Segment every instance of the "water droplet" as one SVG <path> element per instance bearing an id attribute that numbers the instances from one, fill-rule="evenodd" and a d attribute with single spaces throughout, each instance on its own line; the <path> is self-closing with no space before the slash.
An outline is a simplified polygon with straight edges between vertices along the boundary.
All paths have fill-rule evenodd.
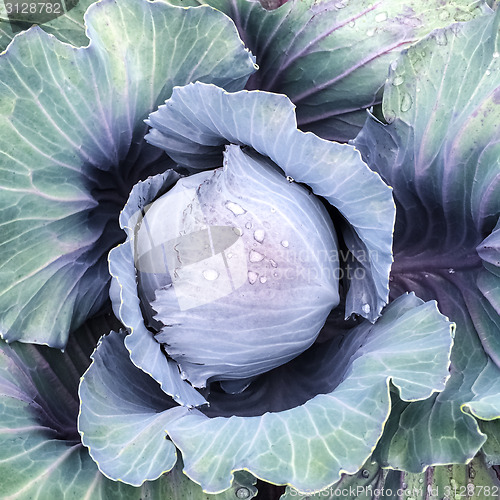
<path id="1" fill-rule="evenodd" d="M 386 12 L 381 12 L 375 16 L 375 21 L 378 22 L 383 22 L 387 20 L 388 16 Z"/>
<path id="2" fill-rule="evenodd" d="M 447 45 L 448 41 L 447 40 L 447 36 L 445 31 L 443 30 L 437 30 L 436 32 L 435 30 L 434 37 L 435 39 L 437 44 L 442 46 Z"/>
<path id="3" fill-rule="evenodd" d="M 417 92 L 421 92 L 421 88 L 416 88 L 416 92 L 419 93 Z"/>
<path id="4" fill-rule="evenodd" d="M 402 489 L 405 490 L 406 490 L 408 486 L 407 485 L 407 484 L 403 482 L 402 485 Z"/>
<path id="5" fill-rule="evenodd" d="M 363 469 L 362 472 L 362 477 L 367 478 L 370 476 L 370 472 L 367 469 Z"/>
<path id="6" fill-rule="evenodd" d="M 265 237 L 265 233 L 264 230 L 259 229 L 254 232 L 254 238 L 257 242 L 261 243 L 263 242 Z"/>
<path id="7" fill-rule="evenodd" d="M 438 17 L 439 17 L 440 20 L 444 21 L 450 18 L 450 13 L 446 10 L 444 10 L 440 12 Z"/>
<path id="8" fill-rule="evenodd" d="M 294 182 L 294 178 L 290 176 L 287 176 L 286 179 L 289 183 L 293 183 Z"/>
<path id="9" fill-rule="evenodd" d="M 429 274 L 424 274 L 424 277 L 427 278 L 429 277 Z"/>
<path id="10" fill-rule="evenodd" d="M 187 380 L 188 377 L 186 372 L 185 371 L 181 371 L 180 376 L 182 380 Z"/>
<path id="11" fill-rule="evenodd" d="M 345 8 L 348 4 L 348 0 L 343 0 L 339 1 L 334 4 L 337 9 L 341 9 Z"/>
<path id="12" fill-rule="evenodd" d="M 262 261 L 264 259 L 264 255 L 254 250 L 251 250 L 249 254 L 249 260 L 254 263 Z"/>
<path id="13" fill-rule="evenodd" d="M 472 479 L 476 478 L 475 477 L 475 470 L 472 468 L 470 468 L 469 471 L 469 477 Z"/>
<path id="14" fill-rule="evenodd" d="M 278 277 L 278 273 L 276 272 L 274 273 L 273 274 L 274 277 Z"/>
<path id="15" fill-rule="evenodd" d="M 472 19 L 472 14 L 468 12 L 464 11 L 459 11 L 454 15 L 454 19 L 459 22 L 463 22 Z"/>
<path id="16" fill-rule="evenodd" d="M 204 270 L 202 274 L 203 274 L 204 278 L 208 280 L 208 281 L 212 281 L 216 280 L 219 276 L 219 274 L 216 270 L 212 269 L 206 269 L 208 270 Z"/>
<path id="17" fill-rule="evenodd" d="M 225 207 L 229 210 L 236 216 L 242 215 L 246 213 L 246 210 L 236 203 L 229 201 L 225 203 Z"/>
<path id="18" fill-rule="evenodd" d="M 365 314 L 369 314 L 371 310 L 371 308 L 369 304 L 365 304 L 362 306 L 362 310 Z"/>
<path id="19" fill-rule="evenodd" d="M 391 62 L 390 65 L 391 70 L 394 71 L 397 69 L 398 64 L 396 60 L 395 60 Z"/>
<path id="20" fill-rule="evenodd" d="M 278 265 L 274 260 L 270 259 L 270 261 L 269 261 L 272 267 L 274 268 L 278 267 Z"/>
<path id="21" fill-rule="evenodd" d="M 260 282 L 263 284 L 267 282 L 267 278 L 268 277 L 264 276 L 260 278 Z"/>
<path id="22" fill-rule="evenodd" d="M 247 222 L 245 225 L 246 228 L 249 229 L 252 227 L 252 223 L 251 222 Z"/>
<path id="23" fill-rule="evenodd" d="M 231 259 L 233 255 L 232 253 L 228 253 L 227 255 L 227 259 Z"/>
<path id="24" fill-rule="evenodd" d="M 270 211 L 272 212 L 270 213 L 275 213 L 276 211 L 276 210 L 273 206 Z"/>
<path id="25" fill-rule="evenodd" d="M 394 110 L 390 109 L 388 109 L 388 110 L 384 112 L 384 117 L 386 121 L 388 124 L 392 124 L 395 120 L 396 118 L 396 114 Z"/>
<path id="26" fill-rule="evenodd" d="M 281 245 L 286 248 L 288 248 L 289 244 L 290 243 L 286 240 L 282 240 L 284 241 L 281 241 Z"/>
<path id="27" fill-rule="evenodd" d="M 456 271 L 452 268 L 451 267 L 448 271 L 449 274 L 454 274 L 455 272 Z"/>
<path id="28" fill-rule="evenodd" d="M 248 274 L 248 280 L 251 285 L 255 284 L 256 280 L 257 282 L 258 274 L 252 271 L 249 271 Z"/>
<path id="29" fill-rule="evenodd" d="M 241 229 L 237 227 L 232 227 L 233 231 L 236 235 L 240 236 L 242 235 L 242 231 Z"/>
<path id="30" fill-rule="evenodd" d="M 404 78 L 401 76 L 399 75 L 395 77 L 392 83 L 393 86 L 397 86 L 401 85 L 404 81 Z"/>
<path id="31" fill-rule="evenodd" d="M 367 29 L 366 35 L 369 37 L 375 36 L 374 35 L 376 31 L 376 29 L 372 28 L 368 30 Z"/>
<path id="32" fill-rule="evenodd" d="M 402 93 L 401 99 L 401 103 L 400 108 L 402 112 L 407 112 L 411 107 L 413 102 L 411 96 L 407 93 Z"/>
<path id="33" fill-rule="evenodd" d="M 498 58 L 500 54 L 498 53 L 500 52 L 494 52 L 492 57 L 494 58 Z"/>
<path id="34" fill-rule="evenodd" d="M 420 485 L 421 484 L 424 482 L 423 478 L 420 478 L 419 481 Z"/>
<path id="35" fill-rule="evenodd" d="M 351 27 L 351 28 L 355 27 L 355 21 L 351 21 L 350 23 L 349 21 L 349 27 Z"/>
<path id="36" fill-rule="evenodd" d="M 241 487 L 236 490 L 235 494 L 237 499 L 246 499 L 250 498 L 250 491 L 245 487 Z"/>
<path id="37" fill-rule="evenodd" d="M 485 76 L 489 76 L 491 73 L 491 72 L 488 68 L 488 70 L 486 70 L 485 74 L 487 75 Z"/>

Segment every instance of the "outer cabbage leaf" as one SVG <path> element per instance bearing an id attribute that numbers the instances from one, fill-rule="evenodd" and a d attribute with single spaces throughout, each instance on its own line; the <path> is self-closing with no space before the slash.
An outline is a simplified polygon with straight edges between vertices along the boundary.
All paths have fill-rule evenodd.
<path id="1" fill-rule="evenodd" d="M 398 0 L 321 0 L 290 0 L 276 10 L 266 11 L 258 1 L 238 0 L 168 0 L 179 5 L 204 3 L 221 10 L 233 19 L 247 47 L 256 55 L 259 70 L 251 76 L 246 87 L 250 90 L 257 89 L 286 94 L 297 107 L 297 121 L 299 129 L 311 131 L 324 138 L 344 142 L 355 137 L 365 122 L 366 110 L 381 101 L 381 91 L 387 76 L 387 67 L 400 51 L 429 33 L 432 29 L 444 27 L 455 21 L 465 21 L 489 10 L 484 1 L 456 0 L 444 2 L 440 0 L 413 0 L 402 2 Z"/>
<path id="2" fill-rule="evenodd" d="M 231 21 L 221 13 L 208 7 L 182 9 L 158 2 L 125 0 L 118 2 L 104 0 L 90 8 L 86 15 L 87 32 L 92 42 L 87 48 L 76 49 L 57 40 L 37 27 L 20 34 L 0 57 L 0 127 L 2 131 L 0 139 L 0 333 L 4 339 L 48 344 L 57 348 L 65 345 L 68 333 L 101 307 L 107 296 L 109 280 L 105 255 L 122 237 L 116 221 L 131 188 L 140 178 L 165 169 L 165 155 L 143 142 L 146 127 L 142 120 L 170 95 L 173 86 L 201 79 L 235 90 L 241 88 L 254 68 L 252 57 L 244 48 Z"/>
<path id="3" fill-rule="evenodd" d="M 385 89 L 383 107 L 386 125 L 371 116 L 355 142 L 365 161 L 393 187 L 398 209 L 395 234 L 392 292 L 395 297 L 405 290 L 412 290 L 426 300 L 437 299 L 441 311 L 457 323 L 456 343 L 452 355 L 451 377 L 444 391 L 430 400 L 420 403 L 397 403 L 375 457 L 382 464 L 417 472 L 428 465 L 471 460 L 486 439 L 471 414 L 488 420 L 500 417 L 500 323 L 498 293 L 500 282 L 500 261 L 498 257 L 498 218 L 500 214 L 500 68 L 498 27 L 500 17 L 498 13 L 436 31 L 423 41 L 408 49 L 392 67 Z"/>
<path id="4" fill-rule="evenodd" d="M 249 499 L 256 495 L 255 480 L 247 473 L 239 473 L 230 489 L 216 496 L 203 493 L 200 487 L 188 479 L 181 471 L 182 464 L 178 464 L 172 471 L 153 482 L 144 483 L 140 489 L 107 479 L 98 469 L 80 440 L 77 428 L 77 419 L 79 410 L 78 389 L 80 377 L 88 367 L 91 353 L 99 337 L 117 326 L 117 321 L 108 316 L 100 316 L 89 321 L 72 335 L 64 353 L 42 346 L 19 344 L 8 345 L 0 340 L 0 478 L 0 497 L 13 500 L 58 498 L 62 500 L 91 498 L 97 500 L 139 500 L 143 498 L 160 500 L 233 500 L 238 490 Z"/>
<path id="5" fill-rule="evenodd" d="M 105 475 L 114 480 L 122 481 L 138 487 L 146 480 L 154 480 L 174 467 L 177 460 L 175 446 L 167 439 L 158 439 L 170 419 L 176 417 L 175 412 L 167 412 L 175 403 L 167 401 L 165 395 L 158 385 L 151 384 L 151 377 L 134 366 L 130 361 L 129 354 L 123 343 L 125 334 L 111 332 L 108 336 L 101 339 L 92 357 L 92 364 L 82 378 L 79 393 L 82 404 L 78 424 L 83 444 L 89 448 L 89 453 Z"/>
<path id="6" fill-rule="evenodd" d="M 392 235 L 394 207 L 389 188 L 360 159 L 358 152 L 352 147 L 325 141 L 310 133 L 297 130 L 293 104 L 285 96 L 261 92 L 244 91 L 231 94 L 213 85 L 198 83 L 175 89 L 167 103 L 149 116 L 148 123 L 153 127 L 146 137 L 148 142 L 163 149 L 179 164 L 193 171 L 221 166 L 224 144 L 247 145 L 274 162 L 291 179 L 309 186 L 315 194 L 324 198 L 341 213 L 347 222 L 342 229 L 344 239 L 355 260 L 352 273 L 357 279 L 352 279 L 347 296 L 346 316 L 355 313 L 374 321 L 387 301 L 389 272 L 392 261 Z"/>

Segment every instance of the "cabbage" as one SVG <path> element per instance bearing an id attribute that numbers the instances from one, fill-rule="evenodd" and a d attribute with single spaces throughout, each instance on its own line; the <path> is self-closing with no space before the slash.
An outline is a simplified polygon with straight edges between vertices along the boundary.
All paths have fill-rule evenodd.
<path id="1" fill-rule="evenodd" d="M 379 498 L 383 496 L 442 498 L 465 492 L 470 496 L 494 496 L 499 484 L 490 466 L 498 464 L 499 267 L 498 140 L 498 15 L 484 2 L 454 1 L 293 1 L 271 11 L 246 0 L 123 0 L 82 1 L 59 16 L 44 17 L 32 28 L 8 11 L 0 20 L 0 101 L 0 497 L 5 498 L 183 498 L 224 500 L 255 497 L 271 497 Z"/>

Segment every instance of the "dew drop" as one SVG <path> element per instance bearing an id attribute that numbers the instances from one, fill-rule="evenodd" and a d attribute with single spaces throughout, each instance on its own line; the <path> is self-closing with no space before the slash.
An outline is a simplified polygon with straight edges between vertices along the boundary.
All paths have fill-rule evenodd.
<path id="1" fill-rule="evenodd" d="M 276 272 L 274 273 L 273 274 L 274 277 L 278 277 L 278 273 Z"/>
<path id="2" fill-rule="evenodd" d="M 262 243 L 263 242 L 265 237 L 265 233 L 264 230 L 259 229 L 254 232 L 254 238 L 258 243 Z"/>
<path id="3" fill-rule="evenodd" d="M 364 304 L 362 307 L 362 311 L 366 314 L 370 313 L 371 309 L 370 305 L 368 304 Z"/>
<path id="4" fill-rule="evenodd" d="M 434 37 L 435 39 L 437 44 L 443 46 L 447 45 L 448 42 L 446 32 L 443 30 L 438 30 L 434 33 Z"/>
<path id="5" fill-rule="evenodd" d="M 213 281 L 217 279 L 219 277 L 219 273 L 216 270 L 212 269 L 206 269 L 208 270 L 204 270 L 202 274 L 203 274 L 204 278 L 209 281 Z"/>
<path id="6" fill-rule="evenodd" d="M 270 213 L 275 213 L 276 211 L 276 210 L 273 206 L 270 211 L 272 212 Z"/>
<path id="7" fill-rule="evenodd" d="M 249 254 L 249 260 L 254 263 L 262 261 L 264 259 L 264 255 L 254 250 L 251 250 Z"/>
<path id="8" fill-rule="evenodd" d="M 370 37 L 374 36 L 376 30 L 374 28 L 370 28 L 372 29 L 367 30 L 366 34 L 369 38 Z"/>
<path id="9" fill-rule="evenodd" d="M 241 487 L 236 490 L 235 494 L 237 499 L 246 499 L 250 498 L 250 491 L 245 487 Z"/>
<path id="10" fill-rule="evenodd" d="M 388 16 L 386 12 L 381 12 L 375 16 L 375 21 L 378 22 L 383 22 L 387 20 Z"/>
<path id="11" fill-rule="evenodd" d="M 459 11 L 454 15 L 454 19 L 459 22 L 462 22 L 470 20 L 473 17 L 471 13 L 464 11 Z"/>
<path id="12" fill-rule="evenodd" d="M 448 271 L 449 274 L 454 274 L 455 272 L 456 271 L 452 268 L 451 267 Z"/>
<path id="13" fill-rule="evenodd" d="M 386 121 L 388 124 L 392 124 L 395 120 L 396 118 L 396 114 L 394 110 L 390 109 L 384 113 L 384 117 Z"/>
<path id="14" fill-rule="evenodd" d="M 236 203 L 228 201 L 225 203 L 225 207 L 229 210 L 236 216 L 242 215 L 246 213 L 246 210 Z"/>
<path id="15" fill-rule="evenodd" d="M 345 8 L 348 4 L 348 0 L 342 0 L 340 1 L 339 1 L 334 4 L 335 8 L 340 9 L 341 9 Z"/>
<path id="16" fill-rule="evenodd" d="M 407 93 L 403 93 L 401 99 L 401 103 L 400 108 L 402 112 L 408 112 L 411 107 L 413 102 L 411 96 Z"/>
<path id="17" fill-rule="evenodd" d="M 245 225 L 246 228 L 249 229 L 252 227 L 252 223 L 251 222 L 247 222 Z"/>
<path id="18" fill-rule="evenodd" d="M 186 372 L 185 371 L 181 371 L 180 376 L 182 380 L 187 380 L 188 377 Z"/>
<path id="19" fill-rule="evenodd" d="M 363 469 L 362 473 L 362 477 L 367 478 L 371 475 L 370 474 L 368 470 L 367 469 Z"/>
<path id="20" fill-rule="evenodd" d="M 488 68 L 488 70 L 486 70 L 485 74 L 487 75 L 485 76 L 489 76 L 491 73 L 491 72 Z"/>
<path id="21" fill-rule="evenodd" d="M 258 274 L 252 271 L 249 271 L 248 274 L 248 280 L 251 285 L 255 284 L 256 280 L 257 282 Z"/>
<path id="22" fill-rule="evenodd" d="M 241 229 L 237 227 L 232 227 L 233 231 L 236 235 L 240 236 L 242 235 L 242 231 Z"/>
<path id="23" fill-rule="evenodd" d="M 281 243 L 282 246 L 286 248 L 290 247 L 289 246 L 289 242 L 286 240 L 282 240 Z"/>
<path id="24" fill-rule="evenodd" d="M 264 276 L 260 278 L 260 282 L 263 284 L 267 282 L 267 278 L 268 277 Z"/>
<path id="25" fill-rule="evenodd" d="M 350 23 L 349 21 L 349 27 L 351 27 L 351 28 L 355 27 L 355 21 L 351 21 Z"/>
<path id="26" fill-rule="evenodd" d="M 421 484 L 424 482 L 423 478 L 420 478 L 419 481 L 420 485 Z"/>
<path id="27" fill-rule="evenodd" d="M 395 60 L 391 62 L 390 67 L 392 71 L 395 71 L 397 68 L 398 64 L 396 60 Z"/>
<path id="28" fill-rule="evenodd" d="M 405 490 L 406 490 L 408 486 L 407 485 L 407 484 L 403 482 L 402 485 L 402 489 Z"/>
<path id="29" fill-rule="evenodd" d="M 278 267 L 278 265 L 274 260 L 270 259 L 270 261 L 269 261 L 272 267 L 274 268 Z"/>
<path id="30" fill-rule="evenodd" d="M 232 253 L 228 253 L 227 255 L 227 259 L 231 259 L 233 255 Z"/>
<path id="31" fill-rule="evenodd" d="M 404 81 L 404 79 L 403 77 L 398 75 L 398 76 L 395 77 L 392 83 L 393 86 L 397 86 L 401 85 Z"/>
<path id="32" fill-rule="evenodd" d="M 450 13 L 446 10 L 444 10 L 440 12 L 439 16 L 438 16 L 440 20 L 444 21 L 450 18 Z"/>
<path id="33" fill-rule="evenodd" d="M 293 183 L 294 182 L 294 178 L 290 176 L 287 176 L 286 179 L 289 183 Z"/>
<path id="34" fill-rule="evenodd" d="M 494 58 L 498 58 L 499 56 L 499 52 L 494 52 L 492 56 Z"/>

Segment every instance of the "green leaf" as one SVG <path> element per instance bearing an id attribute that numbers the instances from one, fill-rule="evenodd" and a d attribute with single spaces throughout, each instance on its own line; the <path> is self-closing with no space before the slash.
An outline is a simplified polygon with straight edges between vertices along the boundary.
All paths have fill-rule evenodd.
<path id="1" fill-rule="evenodd" d="M 391 380 L 405 400 L 423 399 L 442 389 L 449 375 L 447 370 L 451 341 L 452 325 L 438 313 L 435 303 L 424 303 L 413 295 L 406 295 L 390 304 L 375 325 L 365 322 L 349 332 L 340 350 L 337 340 L 322 350 L 328 366 L 337 367 L 329 381 L 332 386 L 329 393 L 319 394 L 302 405 L 286 411 L 267 413 L 257 417 L 244 417 L 238 416 L 209 418 L 197 410 L 192 410 L 169 423 L 166 430 L 173 441 L 182 453 L 185 473 L 207 491 L 216 493 L 228 487 L 234 470 L 247 470 L 266 481 L 276 484 L 289 484 L 301 491 L 316 491 L 335 483 L 342 472 L 356 472 L 371 453 L 381 434 L 390 410 L 389 388 Z M 316 365 L 324 366 L 321 359 Z M 293 392 L 294 388 L 289 386 L 287 390 Z"/>
<path id="2" fill-rule="evenodd" d="M 88 447 L 90 454 L 103 473 L 111 479 L 139 487 L 144 481 L 156 479 L 173 468 L 177 459 L 176 450 L 172 443 L 162 436 L 164 428 L 172 418 L 176 418 L 176 411 L 167 411 L 175 406 L 174 401 L 166 396 L 155 381 L 131 363 L 128 352 L 123 343 L 125 333 L 112 332 L 100 340 L 95 351 L 91 357 L 93 362 L 82 378 L 79 393 L 81 403 L 78 427 L 84 445 Z M 182 407 L 178 411 L 185 411 Z"/>
<path id="3" fill-rule="evenodd" d="M 209 7 L 182 9 L 162 3 L 139 0 L 101 1 L 90 8 L 86 15 L 87 32 L 92 42 L 88 47 L 77 49 L 58 41 L 37 27 L 20 34 L 0 57 L 1 82 L 0 87 L 0 225 L 0 333 L 4 339 L 38 343 L 63 348 L 68 334 L 101 308 L 107 297 L 109 281 L 105 254 L 123 238 L 116 220 L 131 189 L 138 179 L 165 170 L 164 154 L 142 141 L 147 128 L 142 120 L 169 96 L 173 87 L 201 79 L 234 90 L 242 88 L 254 67 L 252 57 L 244 48 L 231 21 L 221 13 Z"/>
<path id="4" fill-rule="evenodd" d="M 79 410 L 78 389 L 80 378 L 90 362 L 90 356 L 99 337 L 119 325 L 115 319 L 108 315 L 97 317 L 87 322 L 71 336 L 64 353 L 47 347 L 16 343 L 11 346 L 0 340 L 0 498 L 15 500 L 45 500 L 49 498 L 65 500 L 91 498 L 95 500 L 138 500 L 145 498 L 153 500 L 233 500 L 239 488 L 249 499 L 256 495 L 255 480 L 248 472 L 237 473 L 230 489 L 216 496 L 206 494 L 182 473 L 182 464 L 178 464 L 172 471 L 153 482 L 149 481 L 137 488 L 107 479 L 98 469 L 85 447 L 81 444 L 77 428 L 77 419 Z"/>
<path id="5" fill-rule="evenodd" d="M 489 10 L 484 1 L 456 0 L 444 2 L 440 0 L 413 0 L 402 2 L 398 0 L 332 0 L 328 1 L 304 0 L 290 0 L 276 10 L 266 11 L 258 1 L 238 0 L 197 0 L 223 11 L 233 19 L 246 45 L 256 56 L 259 69 L 249 80 L 246 89 L 257 89 L 286 94 L 297 107 L 297 122 L 300 130 L 311 131 L 324 138 L 344 142 L 355 137 L 366 119 L 366 110 L 381 100 L 381 89 L 386 81 L 388 64 L 397 57 L 401 50 L 408 47 L 434 29 L 446 26 L 455 21 L 465 21 Z M 186 0 L 170 0 L 171 3 L 182 5 L 194 3 Z"/>
<path id="6" fill-rule="evenodd" d="M 392 270 L 392 294 L 395 298 L 404 291 L 413 291 L 425 300 L 437 299 L 441 311 L 457 324 L 455 347 L 452 353 L 451 377 L 444 391 L 427 401 L 415 403 L 397 403 L 374 457 L 383 465 L 418 472 L 428 465 L 466 462 L 476 455 L 486 439 L 472 415 L 487 420 L 500 417 L 500 323 L 498 293 L 500 270 L 498 221 L 500 214 L 500 68 L 498 28 L 500 17 L 498 13 L 435 31 L 423 41 L 411 47 L 392 66 L 384 92 L 383 109 L 386 124 L 371 116 L 355 142 L 365 161 L 393 187 L 398 210 L 394 238 L 394 264 Z"/>

